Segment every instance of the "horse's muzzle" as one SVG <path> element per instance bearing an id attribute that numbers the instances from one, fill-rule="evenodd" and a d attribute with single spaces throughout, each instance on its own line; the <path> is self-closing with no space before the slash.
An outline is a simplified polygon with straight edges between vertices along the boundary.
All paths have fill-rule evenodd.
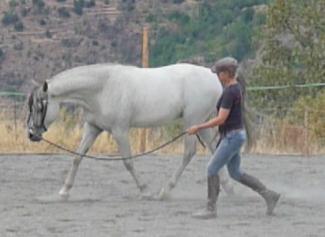
<path id="1" fill-rule="evenodd" d="M 31 133 L 30 134 L 29 132 L 28 137 L 32 142 L 39 142 L 43 139 L 41 138 L 43 137 L 35 135 Z"/>

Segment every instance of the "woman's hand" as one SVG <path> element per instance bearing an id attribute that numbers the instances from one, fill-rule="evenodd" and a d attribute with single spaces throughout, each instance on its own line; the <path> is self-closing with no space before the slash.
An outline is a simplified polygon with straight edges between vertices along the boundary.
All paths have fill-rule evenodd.
<path id="1" fill-rule="evenodd" d="M 189 135 L 193 135 L 197 133 L 199 131 L 199 127 L 196 125 L 195 125 L 191 127 L 186 130 Z"/>

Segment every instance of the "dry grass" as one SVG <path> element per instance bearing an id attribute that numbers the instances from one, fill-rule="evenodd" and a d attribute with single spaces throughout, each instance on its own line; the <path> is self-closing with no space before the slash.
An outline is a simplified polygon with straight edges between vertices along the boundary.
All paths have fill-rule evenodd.
<path id="1" fill-rule="evenodd" d="M 285 120 L 270 120 L 264 124 L 260 129 L 259 127 L 259 133 L 256 137 L 256 143 L 251 151 L 254 153 L 259 153 L 282 154 L 304 154 L 302 155 L 325 154 L 325 149 L 321 144 L 321 140 L 318 138 L 316 138 L 310 129 L 289 122 Z"/>
<path id="2" fill-rule="evenodd" d="M 252 150 L 253 153 L 290 154 L 303 154 L 307 155 L 314 154 L 324 154 L 325 150 L 320 144 L 305 128 L 294 125 L 284 121 L 273 122 L 269 121 L 267 126 L 262 126 L 259 130 L 258 138 Z M 57 149 L 43 142 L 37 143 L 30 142 L 27 136 L 26 128 L 24 122 L 18 121 L 16 125 L 12 120 L 5 119 L 5 114 L 0 117 L 0 153 L 41 153 L 62 152 Z M 59 120 L 50 127 L 49 131 L 45 133 L 44 137 L 52 141 L 72 150 L 76 150 L 81 139 L 82 135 L 82 131 L 80 119 L 74 117 L 63 111 Z M 91 154 L 118 154 L 117 146 L 113 138 L 108 133 L 103 133 L 97 139 L 90 151 Z M 147 145 L 146 150 L 150 150 L 171 139 L 166 133 L 164 129 L 152 129 L 147 131 Z M 176 142 L 163 149 L 158 152 L 160 154 L 183 154 L 183 147 L 182 138 Z M 140 145 L 140 129 L 133 129 L 130 133 L 131 146 L 133 154 L 138 154 Z M 209 153 L 205 150 L 200 146 L 198 146 L 198 153 L 203 156 Z"/>
<path id="3" fill-rule="evenodd" d="M 5 119 L 9 117 L 4 114 L 0 116 L 0 137 L 2 138 L 0 141 L 0 153 L 43 153 L 62 152 L 56 148 L 51 146 L 44 142 L 36 143 L 30 141 L 27 136 L 26 126 L 23 121 L 17 121 L 16 124 L 11 120 Z M 82 123 L 78 117 L 78 116 L 73 117 L 64 111 L 62 111 L 58 122 L 53 123 L 49 129 L 44 135 L 45 138 L 72 150 L 76 150 L 82 137 Z M 103 132 L 96 140 L 89 153 L 96 154 L 116 154 L 119 152 L 115 141 L 110 134 Z M 154 129 L 152 130 L 147 130 L 146 150 L 151 150 L 171 139 L 171 137 L 166 135 L 163 131 L 163 129 Z M 162 149 L 157 153 L 164 154 L 181 154 L 183 151 L 183 147 L 182 138 L 177 141 Z M 137 154 L 140 153 L 140 129 L 132 129 L 129 135 L 133 154 Z M 199 154 L 207 154 L 200 146 L 198 149 Z"/>

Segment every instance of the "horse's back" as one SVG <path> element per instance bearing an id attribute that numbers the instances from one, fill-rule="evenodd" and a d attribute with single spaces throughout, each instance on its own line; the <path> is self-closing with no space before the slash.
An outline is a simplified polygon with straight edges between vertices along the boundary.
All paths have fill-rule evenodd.
<path id="1" fill-rule="evenodd" d="M 216 75 L 211 72 L 209 68 L 188 64 L 177 64 L 158 68 L 137 68 L 129 69 L 129 78 L 125 79 L 129 84 L 131 92 L 127 92 L 132 100 L 132 108 L 134 112 L 133 116 L 135 121 L 139 122 L 141 125 L 146 123 L 150 120 L 161 124 L 182 116 L 196 116 L 201 118 L 207 116 L 213 112 L 218 99 L 221 95 L 222 89 L 221 85 Z"/>

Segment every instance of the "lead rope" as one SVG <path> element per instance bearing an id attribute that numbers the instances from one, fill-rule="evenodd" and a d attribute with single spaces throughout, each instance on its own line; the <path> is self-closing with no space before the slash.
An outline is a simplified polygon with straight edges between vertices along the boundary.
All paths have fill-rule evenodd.
<path id="1" fill-rule="evenodd" d="M 184 131 L 178 135 L 167 142 L 153 149 L 143 153 L 138 154 L 131 156 L 126 157 L 108 158 L 110 157 L 114 157 L 114 155 L 112 155 L 104 157 L 100 157 L 89 155 L 83 154 L 73 151 L 55 143 L 48 140 L 44 138 L 42 138 L 43 141 L 59 149 L 67 152 L 74 155 L 81 156 L 81 157 L 95 160 L 104 161 L 114 161 L 127 160 L 134 159 L 150 154 L 159 150 L 169 145 L 185 135 L 188 132 Z M 200 143 L 202 142 L 201 140 Z"/>

